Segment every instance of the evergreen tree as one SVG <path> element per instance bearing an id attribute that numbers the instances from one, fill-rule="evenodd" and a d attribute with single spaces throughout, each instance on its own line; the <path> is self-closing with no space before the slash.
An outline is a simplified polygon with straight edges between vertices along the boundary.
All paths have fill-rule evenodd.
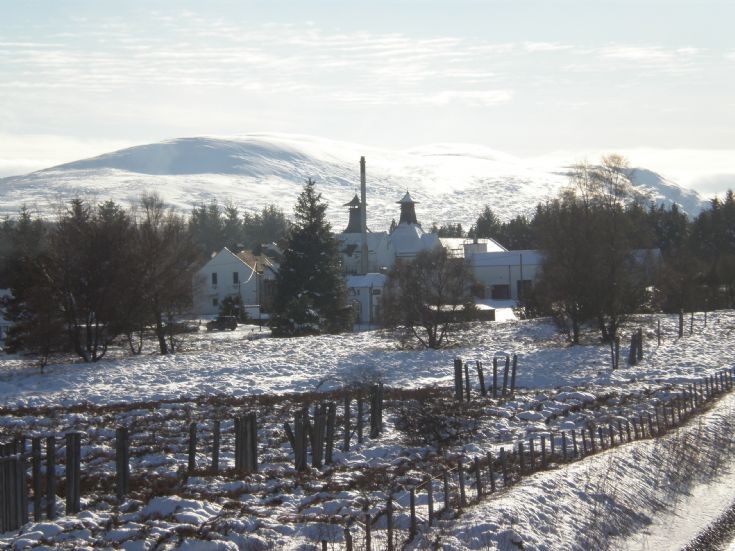
<path id="1" fill-rule="evenodd" d="M 271 321 L 272 333 L 277 336 L 293 336 L 322 333 L 337 333 L 349 329 L 352 313 L 346 303 L 346 291 L 340 268 L 337 243 L 331 232 L 331 228 L 325 217 L 327 205 L 316 191 L 314 181 L 308 179 L 295 207 L 295 223 L 288 238 L 288 242 L 276 281 L 276 290 Z"/>
<path id="2" fill-rule="evenodd" d="M 257 251 L 262 244 L 275 242 L 278 243 L 283 241 L 287 237 L 290 225 L 284 213 L 274 205 L 268 205 L 262 209 L 260 213 L 252 215 L 245 213 L 243 221 L 243 225 L 244 241 L 246 248 Z"/>
<path id="3" fill-rule="evenodd" d="M 471 237 L 484 238 L 490 238 L 497 239 L 501 229 L 501 222 L 489 206 L 485 206 L 484 210 L 479 216 L 474 226 L 470 230 Z"/>
<path id="4" fill-rule="evenodd" d="M 202 203 L 194 207 L 188 222 L 190 232 L 194 240 L 204 254 L 208 256 L 215 252 L 219 252 L 226 243 L 225 224 L 223 217 L 223 212 L 216 200 L 212 200 L 208 205 Z"/>

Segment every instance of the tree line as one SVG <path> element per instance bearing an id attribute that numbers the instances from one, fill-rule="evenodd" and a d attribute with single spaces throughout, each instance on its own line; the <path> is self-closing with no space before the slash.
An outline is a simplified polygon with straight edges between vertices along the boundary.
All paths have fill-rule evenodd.
<path id="1" fill-rule="evenodd" d="M 61 352 L 73 353 L 87 363 L 103 358 L 113 340 L 122 339 L 133 354 L 141 353 L 145 333 L 153 334 L 161 355 L 175 352 L 178 344 L 176 317 L 191 308 L 193 276 L 212 252 L 229 245 L 236 249 L 284 238 L 289 224 L 280 210 L 270 205 L 258 213 L 241 215 L 230 204 L 221 209 L 216 203 L 195 206 L 189 218 L 167 207 L 157 194 L 144 194 L 136 205 L 128 209 L 111 201 L 95 204 L 77 198 L 59 209 L 54 220 L 44 220 L 23 207 L 18 216 L 0 223 L 0 287 L 9 289 L 11 294 L 4 299 L 5 317 L 14 322 L 6 336 L 5 347 L 8 352 L 23 351 L 35 354 L 43 366 L 51 354 Z"/>
<path id="2" fill-rule="evenodd" d="M 520 216 L 502 223 L 490 208 L 486 207 L 468 233 L 472 236 L 493 238 L 508 249 L 538 249 L 544 254 L 541 274 L 533 290 L 522 299 L 528 315 L 553 315 L 568 332 L 573 343 L 578 341 L 582 323 L 591 323 L 598 328 L 603 341 L 610 342 L 615 338 L 619 325 L 627 314 L 644 311 L 675 312 L 735 307 L 735 196 L 729 190 L 723 199 L 713 199 L 707 208 L 691 219 L 674 204 L 670 206 L 656 205 L 637 193 L 626 177 L 628 163 L 620 156 L 608 155 L 596 165 L 580 164 L 570 170 L 570 185 L 552 200 L 538 204 L 532 217 Z"/>

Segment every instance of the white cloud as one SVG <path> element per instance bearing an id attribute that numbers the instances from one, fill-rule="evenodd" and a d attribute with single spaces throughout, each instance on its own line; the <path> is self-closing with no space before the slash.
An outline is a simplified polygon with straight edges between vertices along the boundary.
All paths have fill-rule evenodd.
<path id="1" fill-rule="evenodd" d="M 488 105 L 497 105 L 511 101 L 513 95 L 512 91 L 508 90 L 447 90 L 426 97 L 427 102 L 443 106 L 458 101 Z"/>
<path id="2" fill-rule="evenodd" d="M 558 43 L 542 42 L 525 42 L 524 45 L 525 50 L 529 52 L 541 52 L 560 51 L 572 49 L 572 46 L 570 45 Z"/>

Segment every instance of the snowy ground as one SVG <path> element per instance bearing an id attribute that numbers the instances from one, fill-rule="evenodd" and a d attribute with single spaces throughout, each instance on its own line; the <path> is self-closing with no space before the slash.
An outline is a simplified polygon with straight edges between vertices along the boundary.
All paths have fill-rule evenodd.
<path id="1" fill-rule="evenodd" d="M 379 378 L 390 387 L 408 388 L 451 384 L 453 358 L 459 356 L 468 361 L 482 360 L 487 368 L 496 352 L 518 353 L 519 357 L 518 386 L 537 389 L 580 386 L 638 389 L 665 383 L 686 383 L 725 366 L 735 365 L 735 349 L 728 344 L 735 330 L 735 314 L 728 312 L 710 315 L 705 329 L 702 315 L 696 316 L 693 334 L 682 339 L 676 338 L 676 318 L 662 317 L 663 342 L 660 347 L 655 343 L 656 318 L 639 318 L 647 336 L 644 360 L 640 366 L 610 370 L 609 349 L 593 344 L 570 347 L 549 323 L 537 321 L 512 321 L 500 323 L 477 324 L 463 336 L 457 347 L 440 350 L 399 350 L 393 337 L 374 332 L 284 340 L 258 337 L 257 328 L 241 327 L 236 332 L 200 333 L 186 336 L 184 352 L 169 356 L 158 356 L 150 347 L 142 356 L 103 360 L 94 364 L 64 364 L 47 366 L 45 376 L 16 358 L 0 358 L 0 405 L 9 408 L 82 404 L 107 404 L 120 402 L 188 399 L 200 396 L 230 395 L 234 396 L 336 389 L 354 380 Z"/>
<path id="2" fill-rule="evenodd" d="M 250 326 L 233 332 L 189 334 L 182 353 L 166 358 L 150 353 L 137 357 L 114 357 L 92 365 L 73 363 L 50 365 L 44 375 L 15 357 L 0 360 L 0 439 L 20 433 L 30 436 L 78 430 L 83 432 L 83 472 L 90 482 L 83 494 L 84 511 L 78 515 L 27 526 L 21 535 L 8 534 L 0 542 L 21 548 L 36 541 L 71 548 L 119 544 L 128 549 L 144 548 L 158 541 L 164 549 L 198 537 L 219 541 L 211 548 L 294 548 L 326 538 L 335 528 L 317 521 L 323 516 L 358 516 L 365 500 L 377 512 L 389 486 L 398 492 L 398 527 L 405 532 L 407 496 L 403 489 L 460 455 L 483 455 L 533 435 L 558 438 L 559 431 L 612 422 L 653 410 L 654 405 L 702 376 L 735 365 L 735 352 L 731 346 L 735 312 L 724 312 L 695 317 L 692 334 L 677 339 L 675 317 L 660 316 L 663 338 L 659 347 L 655 333 L 658 317 L 639 317 L 624 332 L 642 325 L 647 336 L 642 364 L 610 371 L 608 349 L 593 343 L 570 348 L 547 321 L 539 320 L 476 324 L 452 349 L 437 351 L 399 350 L 391 337 L 374 331 L 348 335 L 276 340 Z M 456 520 L 447 519 L 431 536 L 451 548 L 487 548 L 519 535 L 529 548 L 543 549 L 552 520 L 575 508 L 594 505 L 594 499 L 574 503 L 584 491 L 580 481 L 591 480 L 609 454 L 620 458 L 622 470 L 646 486 L 645 467 L 661 452 L 655 443 L 638 442 L 554 471 L 544 473 L 490 501 Z M 335 451 L 335 464 L 297 476 L 282 425 L 304 401 L 297 393 L 338 390 L 352 383 L 381 379 L 388 386 L 384 436 L 353 444 L 349 452 Z M 175 474 L 186 462 L 186 427 L 191 420 L 199 423 L 201 447 L 196 460 L 201 467 L 207 466 L 212 419 L 222 419 L 222 469 L 233 468 L 232 415 L 244 408 L 258 410 L 261 472 L 241 480 L 228 471 L 218 476 L 202 471 L 184 483 Z M 488 382 L 494 353 L 518 353 L 518 394 L 510 400 L 475 397 L 471 406 L 459 412 L 452 406 L 449 391 L 454 357 L 483 361 Z M 410 405 L 423 404 L 457 416 L 459 432 L 440 452 L 400 426 L 411 415 Z M 111 494 L 114 469 L 113 429 L 121 424 L 131 428 L 133 496 L 119 506 Z M 505 505 L 530 503 L 535 515 L 526 516 L 521 530 L 512 515 L 501 522 L 480 522 Z M 708 422 L 714 427 L 733 404 L 723 401 Z M 571 529 L 562 539 L 574 548 L 580 537 Z M 648 512 L 630 526 L 645 526 Z M 482 526 L 482 536 L 473 539 L 474 525 Z M 419 501 L 420 515 L 427 505 Z"/>

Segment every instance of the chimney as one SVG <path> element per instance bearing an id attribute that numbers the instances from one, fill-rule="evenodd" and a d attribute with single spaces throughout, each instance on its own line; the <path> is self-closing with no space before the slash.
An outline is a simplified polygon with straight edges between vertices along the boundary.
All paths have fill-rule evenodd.
<path id="1" fill-rule="evenodd" d="M 366 170 L 365 157 L 361 155 L 360 163 L 361 185 L 361 203 L 360 207 L 361 213 L 361 232 L 362 236 L 361 253 L 361 274 L 368 274 L 368 251 L 367 236 L 366 213 Z"/>

